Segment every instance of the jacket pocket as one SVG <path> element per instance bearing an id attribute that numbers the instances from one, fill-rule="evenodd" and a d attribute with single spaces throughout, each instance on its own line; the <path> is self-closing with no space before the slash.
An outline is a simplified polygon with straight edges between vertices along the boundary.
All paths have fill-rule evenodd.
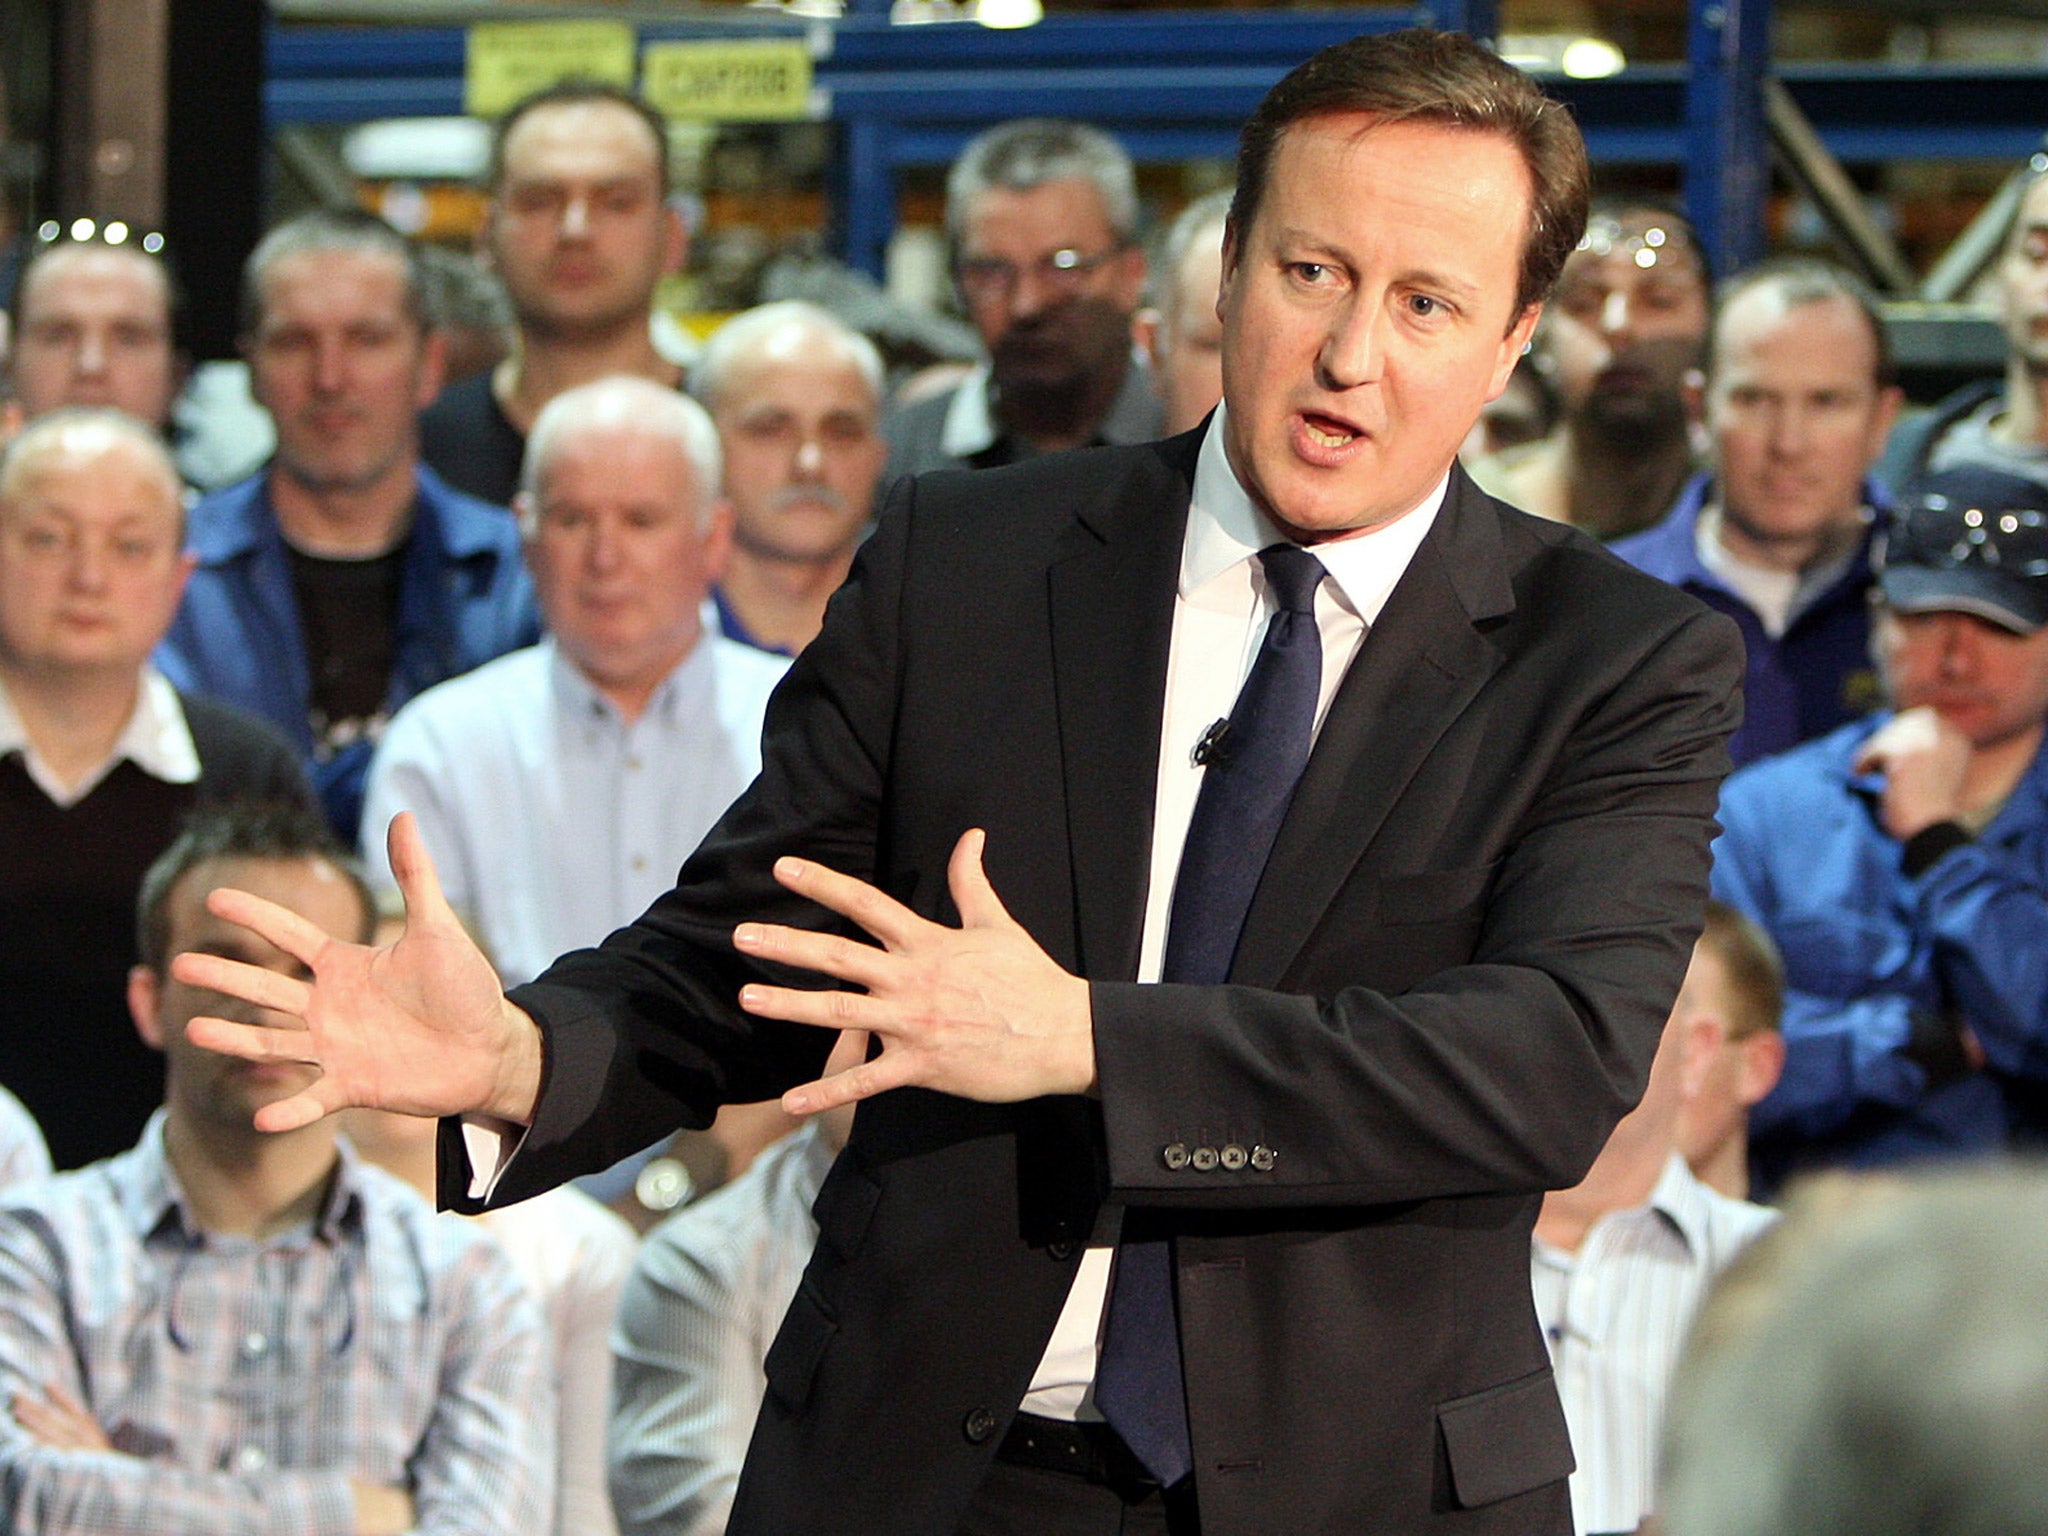
<path id="1" fill-rule="evenodd" d="M 822 1354 L 838 1330 L 837 1319 L 806 1276 L 794 1297 L 782 1325 L 763 1362 L 769 1393 L 784 1407 L 793 1412 L 805 1407 Z"/>
<path id="2" fill-rule="evenodd" d="M 1575 1467 L 1567 1426 L 1549 1366 L 1529 1375 L 1437 1406 L 1437 1420 L 1451 1476 L 1452 1494 L 1459 1508 L 1476 1508 L 1566 1478 Z"/>

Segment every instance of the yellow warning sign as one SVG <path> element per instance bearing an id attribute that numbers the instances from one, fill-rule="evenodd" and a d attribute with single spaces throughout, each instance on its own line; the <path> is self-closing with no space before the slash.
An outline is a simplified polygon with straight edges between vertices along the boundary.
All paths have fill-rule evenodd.
<path id="1" fill-rule="evenodd" d="M 653 107 L 670 117 L 719 121 L 801 120 L 810 116 L 812 68 L 809 50 L 800 39 L 723 42 L 654 42 L 643 50 L 642 90 Z"/>
<path id="2" fill-rule="evenodd" d="M 479 117 L 495 117 L 529 94 L 568 78 L 583 78 L 628 88 L 633 85 L 637 37 L 629 23 L 598 20 L 482 23 L 469 27 L 466 40 L 465 111 Z"/>

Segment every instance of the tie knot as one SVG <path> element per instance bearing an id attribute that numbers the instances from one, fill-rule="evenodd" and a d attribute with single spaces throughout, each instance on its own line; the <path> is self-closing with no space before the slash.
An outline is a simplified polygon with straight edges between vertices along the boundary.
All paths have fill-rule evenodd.
<path id="1" fill-rule="evenodd" d="M 1292 543 L 1279 543 L 1261 550 L 1258 554 L 1279 609 L 1312 615 L 1314 594 L 1327 571 L 1314 555 Z"/>

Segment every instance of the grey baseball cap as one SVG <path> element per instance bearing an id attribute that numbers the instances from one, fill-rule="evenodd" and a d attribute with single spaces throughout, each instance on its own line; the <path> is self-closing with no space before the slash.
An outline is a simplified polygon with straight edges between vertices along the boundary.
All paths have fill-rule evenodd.
<path id="1" fill-rule="evenodd" d="M 2048 624 L 2048 487 L 2024 477 L 1970 464 L 1936 471 L 1921 478 L 1891 512 L 1879 553 L 1879 581 L 1886 604 L 1900 612 L 1960 611 L 1970 613 L 2018 634 L 2030 634 Z"/>

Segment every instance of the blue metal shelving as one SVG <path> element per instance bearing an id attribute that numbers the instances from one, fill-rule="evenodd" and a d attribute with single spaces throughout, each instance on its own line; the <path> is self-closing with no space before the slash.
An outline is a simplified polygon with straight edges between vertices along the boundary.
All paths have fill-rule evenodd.
<path id="1" fill-rule="evenodd" d="M 1422 22 L 1493 35 L 1498 0 L 1436 0 L 1433 4 L 1344 9 L 1053 14 L 1034 27 L 1000 32 L 961 22 L 896 27 L 858 0 L 851 15 L 835 23 L 810 23 L 747 9 L 715 22 L 661 22 L 640 27 L 642 41 L 743 35 L 808 37 L 813 45 L 816 84 L 841 137 L 831 198 L 838 221 L 833 245 L 857 265 L 877 274 L 893 220 L 895 176 L 906 167 L 947 163 L 978 128 L 1014 115 L 1082 117 L 1116 131 L 1141 161 L 1226 157 L 1251 106 L 1281 74 L 1319 47 L 1343 37 Z M 1720 271 L 1761 250 L 1768 147 L 1758 89 L 1767 61 L 1770 0 L 1692 0 L 1692 66 L 1637 67 L 1605 80 L 1546 80 L 1577 114 L 1596 162 L 1682 165 L 1687 196 Z M 1849 164 L 1900 158 L 2021 158 L 2040 145 L 2048 68 L 1795 66 L 1777 72 L 1836 157 Z M 461 112 L 465 33 L 460 28 L 272 27 L 265 106 L 273 126 Z"/>

